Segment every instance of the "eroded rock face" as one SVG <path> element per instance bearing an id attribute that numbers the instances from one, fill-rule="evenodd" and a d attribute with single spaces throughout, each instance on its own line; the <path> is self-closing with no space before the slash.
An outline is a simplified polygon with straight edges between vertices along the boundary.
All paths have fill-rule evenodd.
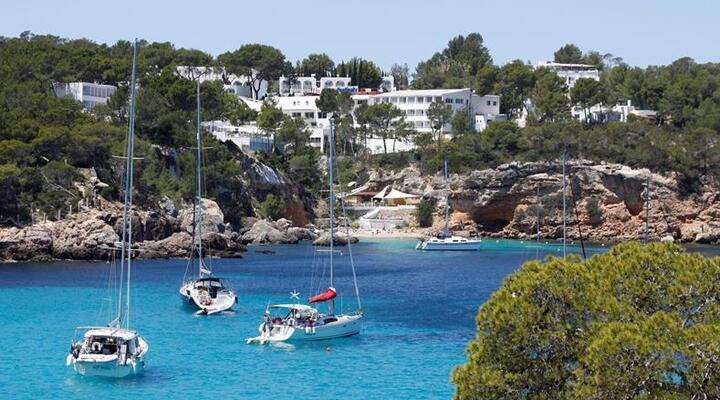
<path id="1" fill-rule="evenodd" d="M 344 233 L 337 232 L 334 236 L 333 245 L 341 245 L 339 246 L 347 245 L 348 241 L 352 244 L 356 243 L 360 240 L 354 236 L 348 236 Z M 313 241 L 313 245 L 320 246 L 330 246 L 330 237 L 329 232 L 323 232 Z"/>
<path id="2" fill-rule="evenodd" d="M 109 259 L 112 253 L 112 248 L 122 239 L 122 205 L 117 203 L 103 202 L 100 209 L 91 209 L 71 215 L 59 221 L 42 223 L 22 228 L 0 229 L 0 257 L 5 260 L 56 259 Z M 142 250 L 137 256 L 143 258 L 172 258 L 189 256 L 192 248 L 192 209 L 186 206 L 179 211 L 165 201 L 165 207 L 159 207 L 159 211 L 131 210 L 133 243 Z M 215 202 L 204 199 L 203 236 L 203 247 L 214 255 L 238 257 L 245 249 L 238 234 L 232 231 L 224 224 L 222 212 Z"/>
<path id="3" fill-rule="evenodd" d="M 651 239 L 658 240 L 662 238 L 685 242 L 720 243 L 720 198 L 714 185 L 703 181 L 702 192 L 695 194 L 683 193 L 676 176 L 652 173 L 646 169 L 635 169 L 622 165 L 576 160 L 568 163 L 567 191 L 568 195 L 567 208 L 568 234 L 572 240 L 580 238 L 578 224 L 585 239 L 611 242 L 641 239 L 645 231 L 645 181 L 650 181 L 649 228 Z M 541 235 L 546 238 L 559 238 L 562 234 L 562 166 L 558 163 L 537 162 L 533 163 L 514 162 L 489 169 L 450 175 L 449 183 L 451 207 L 455 215 L 470 216 L 471 224 L 466 217 L 451 224 L 456 231 L 476 230 L 479 234 L 488 236 L 523 238 L 534 237 L 538 226 L 536 214 L 539 204 Z M 442 174 L 422 178 L 413 166 L 399 172 L 372 174 L 367 187 L 379 190 L 389 184 L 402 191 L 436 199 L 438 206 L 435 228 L 440 228 L 444 205 L 445 185 Z"/>

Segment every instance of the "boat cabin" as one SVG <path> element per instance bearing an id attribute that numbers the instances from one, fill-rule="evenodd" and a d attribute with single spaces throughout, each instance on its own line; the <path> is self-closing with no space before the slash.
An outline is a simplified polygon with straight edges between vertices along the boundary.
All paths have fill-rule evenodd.
<path id="1" fill-rule="evenodd" d="M 118 354 L 133 354 L 139 346 L 137 333 L 124 329 L 114 328 L 110 327 L 106 328 L 92 328 L 85 332 L 82 347 L 83 353 L 92 355 L 105 356 L 110 356 Z"/>
<path id="2" fill-rule="evenodd" d="M 303 304 L 278 304 L 274 305 L 270 305 L 267 310 L 265 316 L 266 321 L 272 322 L 274 324 L 281 324 L 285 322 L 291 322 L 292 324 L 303 325 L 317 320 L 319 316 L 317 309 Z"/>
<path id="3" fill-rule="evenodd" d="M 213 298 L 217 297 L 217 292 L 225 288 L 224 282 L 220 278 L 212 277 L 208 277 L 206 278 L 202 278 L 195 280 L 193 284 L 193 288 L 200 291 L 207 291 L 209 296 Z"/>

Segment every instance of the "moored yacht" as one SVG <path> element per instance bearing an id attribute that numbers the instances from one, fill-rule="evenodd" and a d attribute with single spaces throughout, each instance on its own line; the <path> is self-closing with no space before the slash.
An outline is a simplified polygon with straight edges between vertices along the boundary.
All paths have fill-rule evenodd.
<path id="1" fill-rule="evenodd" d="M 197 308 L 196 315 L 210 315 L 231 309 L 237 303 L 237 297 L 235 291 L 227 285 L 223 279 L 214 276 L 212 271 L 206 261 L 202 245 L 202 214 L 203 216 L 201 162 L 202 152 L 200 114 L 200 85 L 198 80 L 196 98 L 197 111 L 196 116 L 196 141 L 195 178 L 196 194 L 193 205 L 193 227 L 192 231 L 193 243 L 192 253 L 185 272 L 185 276 L 179 290 L 181 297 L 191 305 Z M 188 279 L 188 272 L 192 274 Z"/>
<path id="2" fill-rule="evenodd" d="M 474 251 L 478 250 L 481 243 L 480 239 L 462 237 L 451 234 L 449 227 L 449 192 L 448 175 L 447 160 L 445 160 L 444 167 L 444 176 L 446 188 L 445 203 L 445 226 L 442 232 L 438 235 L 421 241 L 416 245 L 416 249 L 430 251 L 434 250 L 459 251 Z"/>
<path id="3" fill-rule="evenodd" d="M 125 158 L 124 197 L 122 240 L 112 249 L 114 258 L 116 250 L 120 252 L 119 274 L 116 281 L 111 282 L 109 286 L 115 293 L 115 305 L 110 308 L 116 311 L 115 318 L 105 327 L 77 327 L 76 334 L 83 331 L 82 338 L 72 341 L 69 353 L 66 357 L 66 365 L 71 366 L 81 375 L 112 377 L 120 378 L 140 373 L 145 367 L 145 357 L 149 348 L 148 342 L 130 327 L 131 291 L 131 277 L 133 252 L 138 250 L 132 248 L 132 220 L 131 216 L 133 191 L 134 133 L 136 86 L 137 39 L 133 46 L 133 52 L 129 119 Z M 110 268 L 116 268 L 114 261 Z"/>
<path id="4" fill-rule="evenodd" d="M 309 298 L 307 304 L 300 304 L 298 292 L 290 293 L 295 303 L 268 305 L 258 329 L 260 335 L 246 340 L 248 344 L 254 343 L 261 344 L 277 342 L 308 341 L 324 340 L 345 337 L 360 334 L 363 316 L 352 253 L 352 245 L 350 239 L 347 243 L 357 307 L 353 314 L 335 313 L 335 299 L 338 293 L 334 286 L 334 270 L 333 257 L 335 240 L 334 213 L 333 172 L 333 154 L 334 150 L 333 135 L 333 121 L 331 117 L 328 139 L 329 147 L 328 155 L 329 195 L 329 230 L 330 234 L 329 251 L 322 251 L 329 255 L 329 285 L 325 291 Z M 326 312 L 321 312 L 317 307 L 321 304 L 325 304 Z M 349 228 L 346 227 L 346 234 L 349 239 Z"/>
<path id="5" fill-rule="evenodd" d="M 144 369 L 145 365 L 144 359 L 149 347 L 146 341 L 135 331 L 118 327 L 79 327 L 78 329 L 87 329 L 84 333 L 82 340 L 73 343 L 66 360 L 67 365 L 73 365 L 76 371 L 82 375 L 120 378 L 139 373 Z"/>

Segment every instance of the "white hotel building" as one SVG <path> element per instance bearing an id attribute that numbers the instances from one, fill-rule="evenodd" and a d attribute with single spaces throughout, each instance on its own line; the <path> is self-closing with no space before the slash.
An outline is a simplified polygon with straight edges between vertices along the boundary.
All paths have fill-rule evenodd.
<path id="1" fill-rule="evenodd" d="M 53 86 L 56 96 L 61 97 L 71 97 L 82 103 L 84 109 L 89 111 L 96 106 L 107 104 L 108 100 L 117 90 L 117 86 L 83 82 L 72 82 L 70 83 L 55 83 Z"/>
<path id="2" fill-rule="evenodd" d="M 416 131 L 421 132 L 432 132 L 432 127 L 427 112 L 431 104 L 438 101 L 450 105 L 454 114 L 458 111 L 466 111 L 477 123 L 477 116 L 483 116 L 484 120 L 495 120 L 500 113 L 500 97 L 496 95 L 490 95 L 480 96 L 473 93 L 471 89 L 438 89 L 416 90 L 405 90 L 390 92 L 374 95 L 360 95 L 357 101 L 366 101 L 370 104 L 389 103 L 395 106 L 403 112 L 407 121 L 413 124 Z M 449 123 L 442 127 L 443 133 L 449 133 L 451 128 Z"/>
<path id="3" fill-rule="evenodd" d="M 547 61 L 540 61 L 536 64 L 536 68 L 547 68 L 557 74 L 560 78 L 564 79 L 568 88 L 572 88 L 577 80 L 583 78 L 588 79 L 592 79 L 596 81 L 600 80 L 599 72 L 596 66 L 584 64 L 572 64 L 558 63 Z"/>
<path id="4" fill-rule="evenodd" d="M 426 113 L 433 101 L 440 101 L 451 106 L 453 112 L 461 111 L 468 112 L 475 123 L 476 130 L 482 131 L 490 121 L 505 119 L 500 113 L 500 97 L 496 95 L 479 96 L 473 93 L 471 89 L 431 89 L 429 90 L 406 90 L 381 93 L 352 95 L 356 107 L 363 104 L 391 103 L 404 113 L 406 121 L 410 122 L 418 132 L 432 132 L 432 127 Z M 277 105 L 287 116 L 303 119 L 311 133 L 310 145 L 320 149 L 324 148 L 329 128 L 329 121 L 326 115 L 319 110 L 316 104 L 317 95 L 298 95 L 294 96 L 277 96 L 273 98 Z M 247 142 L 252 135 L 257 141 L 258 131 L 246 127 L 233 127 L 226 124 L 221 126 L 216 121 L 213 132 L 220 140 L 230 139 L 221 131 L 232 131 L 232 135 L 236 143 L 242 142 L 244 148 L 251 147 Z M 411 139 L 407 141 L 387 141 L 388 150 L 405 151 L 412 149 L 414 145 Z M 367 144 L 370 152 L 379 153 L 384 151 L 382 140 L 377 138 L 369 138 Z M 240 98 L 253 110 L 260 111 L 263 102 L 246 98 Z M 452 131 L 449 122 L 442 129 L 446 135 Z M 249 138 L 239 138 L 244 135 Z"/>

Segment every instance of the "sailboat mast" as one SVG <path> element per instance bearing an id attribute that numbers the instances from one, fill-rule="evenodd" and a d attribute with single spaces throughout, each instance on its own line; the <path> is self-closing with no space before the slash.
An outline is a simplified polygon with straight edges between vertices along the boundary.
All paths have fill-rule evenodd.
<path id="1" fill-rule="evenodd" d="M 121 269 L 127 269 L 126 276 L 125 316 L 124 323 L 126 328 L 130 328 L 130 309 L 131 303 L 130 299 L 131 287 L 132 234 L 132 219 L 129 215 L 132 207 L 133 189 L 134 136 L 136 92 L 136 68 L 137 46 L 137 39 L 135 39 L 133 45 L 133 52 L 130 88 L 130 103 L 126 157 L 126 173 L 123 216 L 123 236 L 121 254 Z M 122 301 L 122 288 L 120 288 L 119 301 L 119 308 Z M 117 314 L 120 322 L 122 320 L 122 311 Z"/>
<path id="2" fill-rule="evenodd" d="M 449 210 L 450 206 L 449 201 L 449 192 L 448 173 L 448 169 L 447 158 L 444 161 L 444 177 L 446 189 L 445 198 L 445 226 L 444 233 L 445 237 L 450 237 L 449 224 Z"/>
<path id="3" fill-rule="evenodd" d="M 566 216 L 567 206 L 566 189 L 567 185 L 566 178 L 566 155 L 565 150 L 562 155 L 562 186 L 563 208 L 562 222 L 563 240 L 562 245 L 563 257 L 567 256 L 566 255 L 566 230 L 567 220 Z"/>
<path id="4" fill-rule="evenodd" d="M 649 241 L 649 219 L 650 197 L 650 176 L 648 175 L 646 179 L 646 193 L 645 216 L 645 230 L 644 241 L 646 245 Z"/>
<path id="5" fill-rule="evenodd" d="M 200 90 L 200 80 L 197 81 L 196 96 L 196 149 L 195 172 L 196 194 L 195 199 L 194 226 L 193 230 L 195 235 L 194 239 L 198 257 L 198 264 L 200 277 L 203 275 L 203 268 L 202 235 L 201 227 L 202 223 L 201 185 L 201 139 L 200 135 L 201 125 L 200 127 L 201 119 Z"/>
<path id="6" fill-rule="evenodd" d="M 330 286 L 333 287 L 333 280 L 334 276 L 333 265 L 334 227 L 334 206 L 333 183 L 333 164 L 334 142 L 333 135 L 334 123 L 332 115 L 329 120 L 329 132 L 328 139 L 329 151 L 328 164 L 329 186 L 329 209 L 330 245 Z"/>
<path id="7" fill-rule="evenodd" d="M 541 230 L 540 223 L 541 212 L 540 205 L 540 189 L 539 184 L 536 188 L 536 241 L 539 246 L 540 242 Z"/>

